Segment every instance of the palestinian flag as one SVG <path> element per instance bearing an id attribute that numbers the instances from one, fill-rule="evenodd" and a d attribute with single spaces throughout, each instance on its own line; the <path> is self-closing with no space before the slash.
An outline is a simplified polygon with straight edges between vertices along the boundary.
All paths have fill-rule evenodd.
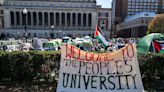
<path id="1" fill-rule="evenodd" d="M 104 47 L 108 47 L 109 43 L 100 29 L 96 24 L 96 28 L 95 33 L 94 35 L 96 39 L 98 39 L 99 42 L 103 43 Z"/>
<path id="2" fill-rule="evenodd" d="M 164 53 L 164 42 L 153 40 L 154 49 L 156 53 Z"/>

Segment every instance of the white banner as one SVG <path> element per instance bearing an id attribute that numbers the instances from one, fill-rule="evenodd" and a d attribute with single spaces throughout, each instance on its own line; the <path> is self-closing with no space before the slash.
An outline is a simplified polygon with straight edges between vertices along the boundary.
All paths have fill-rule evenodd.
<path id="1" fill-rule="evenodd" d="M 60 70 L 59 80 L 58 83 L 57 92 L 142 92 L 144 91 L 140 73 L 139 68 L 136 50 L 135 45 L 130 44 L 124 47 L 118 51 L 117 52 L 107 53 L 103 53 L 99 54 L 88 52 L 82 51 L 79 49 L 73 46 L 66 44 L 62 47 L 61 55 Z"/>

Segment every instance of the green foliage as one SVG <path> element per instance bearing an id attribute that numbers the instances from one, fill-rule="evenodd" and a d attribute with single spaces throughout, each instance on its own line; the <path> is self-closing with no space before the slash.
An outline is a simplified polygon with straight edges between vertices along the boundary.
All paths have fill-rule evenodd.
<path id="1" fill-rule="evenodd" d="M 17 81 L 21 82 L 26 81 L 38 81 L 40 79 L 49 79 L 52 72 L 55 68 L 58 68 L 59 64 L 60 56 L 60 52 L 50 52 L 52 51 L 47 52 L 35 51 L 27 52 L 19 51 L 17 52 L 0 52 L 0 71 L 1 75 L 0 77 L 0 81 Z"/>
<path id="2" fill-rule="evenodd" d="M 139 63 L 140 67 L 140 69 L 143 79 L 148 80 L 155 80 L 159 79 L 160 80 L 164 80 L 164 54 L 155 54 L 151 53 L 149 54 L 138 54 Z"/>
<path id="3" fill-rule="evenodd" d="M 148 26 L 148 29 L 147 34 L 154 33 L 164 33 L 164 20 L 163 22 L 164 18 L 164 14 L 159 14 L 155 16 L 151 21 Z"/>

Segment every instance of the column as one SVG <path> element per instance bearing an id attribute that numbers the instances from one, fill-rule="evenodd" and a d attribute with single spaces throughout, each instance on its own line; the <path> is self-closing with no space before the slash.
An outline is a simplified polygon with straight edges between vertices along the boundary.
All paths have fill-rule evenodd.
<path id="1" fill-rule="evenodd" d="M 56 27 L 56 13 L 52 12 L 54 13 L 54 27 Z"/>
<path id="2" fill-rule="evenodd" d="M 31 24 L 33 28 L 34 26 L 34 21 L 32 20 L 34 20 L 33 16 L 33 12 L 31 12 Z"/>
<path id="3" fill-rule="evenodd" d="M 44 13 L 43 11 L 42 13 L 42 27 L 46 26 L 45 25 Z"/>
<path id="4" fill-rule="evenodd" d="M 16 27 L 17 26 L 17 22 L 16 11 L 13 11 L 14 15 L 14 26 Z"/>
<path id="5" fill-rule="evenodd" d="M 20 25 L 22 28 L 23 23 L 22 25 L 22 11 L 19 11 L 20 15 Z"/>
<path id="6" fill-rule="evenodd" d="M 74 13 L 70 13 L 70 27 L 72 27 L 72 14 Z"/>
<path id="7" fill-rule="evenodd" d="M 92 14 L 91 18 L 92 16 L 92 26 L 91 24 L 92 29 L 95 29 L 97 22 L 98 22 L 97 17 L 98 19 L 98 14 L 96 12 L 92 12 L 91 16 Z"/>
<path id="8" fill-rule="evenodd" d="M 88 15 L 90 14 L 86 13 L 86 26 L 88 29 Z"/>
<path id="9" fill-rule="evenodd" d="M 137 26 L 135 29 L 135 35 L 136 39 L 138 35 L 137 33 L 138 29 L 137 31 Z"/>
<path id="10" fill-rule="evenodd" d="M 28 11 L 27 14 L 25 15 L 26 23 L 25 25 L 27 30 L 28 26 Z"/>
<path id="11" fill-rule="evenodd" d="M 83 13 L 81 13 L 81 26 L 83 29 Z"/>
<path id="12" fill-rule="evenodd" d="M 65 26 L 67 26 L 67 13 L 65 11 Z"/>
<path id="13" fill-rule="evenodd" d="M 131 37 L 133 37 L 133 28 L 130 28 Z"/>
<path id="14" fill-rule="evenodd" d="M 50 22 L 50 12 L 48 12 L 48 27 L 51 27 Z"/>
<path id="15" fill-rule="evenodd" d="M 63 26 L 62 25 L 62 17 L 60 11 L 59 13 L 59 27 Z"/>
<path id="16" fill-rule="evenodd" d="M 76 24 L 75 24 L 77 28 L 78 26 L 78 13 L 75 14 L 76 18 Z"/>
<path id="17" fill-rule="evenodd" d="M 36 12 L 37 22 L 37 27 L 39 27 L 39 12 Z"/>

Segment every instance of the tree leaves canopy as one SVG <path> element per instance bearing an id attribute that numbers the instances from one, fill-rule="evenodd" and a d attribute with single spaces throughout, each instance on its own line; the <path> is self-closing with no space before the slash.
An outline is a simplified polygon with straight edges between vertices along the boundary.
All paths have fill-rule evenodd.
<path id="1" fill-rule="evenodd" d="M 164 33 L 164 14 L 159 14 L 157 15 L 153 18 L 149 24 L 147 34 L 154 33 Z"/>

